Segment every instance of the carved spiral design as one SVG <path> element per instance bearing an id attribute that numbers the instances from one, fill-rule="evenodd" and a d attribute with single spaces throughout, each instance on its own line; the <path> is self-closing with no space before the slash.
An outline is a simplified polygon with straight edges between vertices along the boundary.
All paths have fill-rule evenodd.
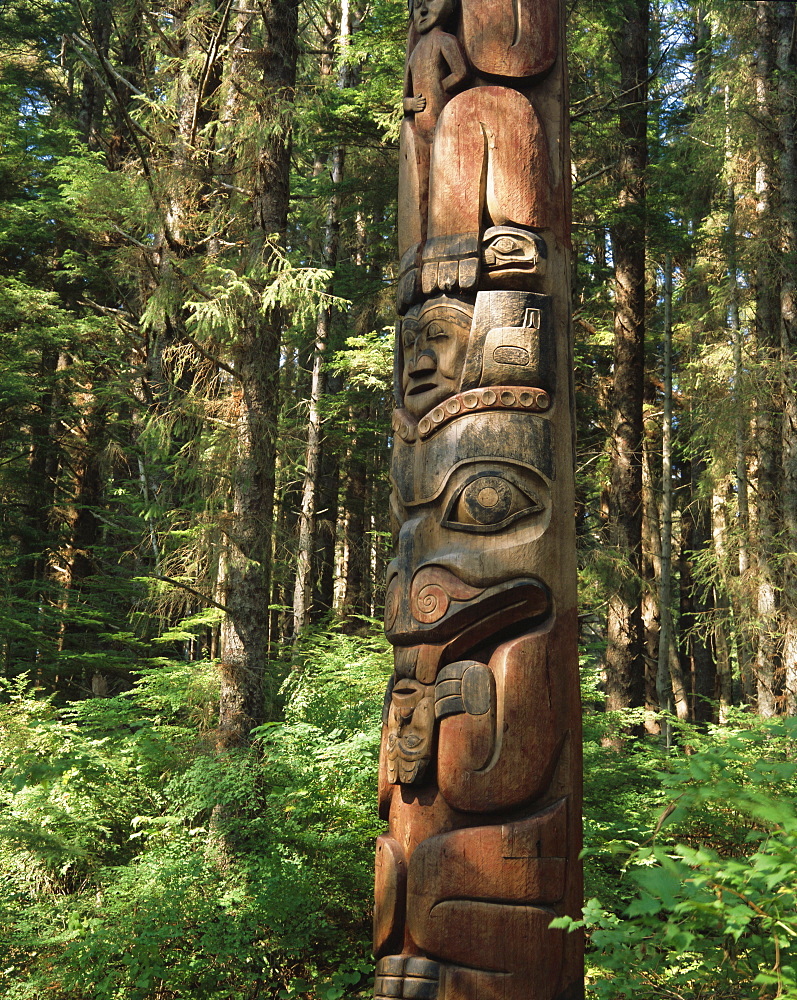
<path id="1" fill-rule="evenodd" d="M 446 613 L 450 604 L 450 596 L 439 583 L 429 583 L 424 586 L 415 594 L 413 604 L 413 616 L 422 623 L 433 623 L 439 621 Z"/>

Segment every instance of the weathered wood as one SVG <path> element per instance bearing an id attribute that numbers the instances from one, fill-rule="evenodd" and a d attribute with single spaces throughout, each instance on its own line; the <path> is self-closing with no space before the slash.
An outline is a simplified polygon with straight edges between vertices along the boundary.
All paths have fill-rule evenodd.
<path id="1" fill-rule="evenodd" d="M 548 928 L 554 916 L 581 912 L 581 762 L 575 570 L 569 291 L 569 177 L 562 8 L 556 0 L 414 0 L 408 40 L 399 180 L 399 269 L 391 507 L 396 555 L 388 569 L 385 626 L 396 666 L 386 695 L 379 783 L 379 811 L 390 827 L 377 846 L 374 940 L 377 997 L 437 1000 L 576 1000 L 583 995 L 582 943 L 578 935 Z"/>

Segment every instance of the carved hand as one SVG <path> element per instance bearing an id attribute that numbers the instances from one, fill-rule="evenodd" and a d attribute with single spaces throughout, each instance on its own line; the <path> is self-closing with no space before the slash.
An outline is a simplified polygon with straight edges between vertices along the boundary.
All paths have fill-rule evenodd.
<path id="1" fill-rule="evenodd" d="M 465 660 L 450 664 L 443 668 L 438 675 L 435 687 L 435 714 L 438 719 L 463 712 L 470 715 L 481 716 L 489 712 L 493 706 L 494 698 L 492 674 L 486 665 L 477 661 Z"/>
<path id="2" fill-rule="evenodd" d="M 407 113 L 413 113 L 422 112 L 425 110 L 427 102 L 425 97 L 421 94 L 416 96 L 404 98 L 403 104 L 404 112 Z"/>

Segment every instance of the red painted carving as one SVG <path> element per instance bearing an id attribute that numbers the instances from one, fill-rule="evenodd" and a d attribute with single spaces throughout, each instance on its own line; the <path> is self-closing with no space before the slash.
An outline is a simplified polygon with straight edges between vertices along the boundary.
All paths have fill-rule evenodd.
<path id="1" fill-rule="evenodd" d="M 504 0 L 462 0 L 462 37 L 470 62 L 476 70 L 482 73 L 510 78 L 532 77 L 548 72 L 554 64 L 558 55 L 559 5 L 557 0 L 513 0 L 512 4 Z"/>

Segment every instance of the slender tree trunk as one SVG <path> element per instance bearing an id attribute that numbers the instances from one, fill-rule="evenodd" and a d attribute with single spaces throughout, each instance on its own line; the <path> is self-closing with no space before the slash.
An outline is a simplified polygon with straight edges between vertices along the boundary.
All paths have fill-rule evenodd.
<path id="1" fill-rule="evenodd" d="M 297 640 L 302 630 L 309 623 L 312 604 L 312 575 L 316 530 L 316 502 L 323 450 L 323 435 L 321 423 L 321 402 L 325 389 L 326 376 L 323 368 L 332 319 L 332 309 L 327 303 L 319 309 L 317 321 L 308 416 L 307 444 L 302 499 L 300 513 L 296 576 L 293 599 L 293 641 Z M 346 148 L 341 143 L 332 150 L 330 172 L 333 189 L 328 205 L 323 253 L 324 265 L 334 271 L 339 253 L 341 196 L 340 189 L 344 176 Z M 350 28 L 349 0 L 342 0 L 340 17 L 339 46 L 340 68 L 337 85 L 342 89 L 351 85 L 352 75 L 347 63 Z"/>
<path id="2" fill-rule="evenodd" d="M 672 317 L 673 271 L 672 258 L 668 255 L 665 264 L 664 315 L 664 351 L 663 368 L 664 380 L 662 438 L 662 500 L 661 523 L 661 567 L 659 577 L 660 632 L 658 651 L 657 687 L 661 707 L 665 709 L 674 704 L 678 719 L 688 719 L 689 706 L 679 659 L 672 616 L 672 539 L 673 505 L 672 450 L 673 417 L 672 410 Z"/>
<path id="3" fill-rule="evenodd" d="M 797 715 L 797 137 L 795 121 L 797 114 L 797 51 L 795 9 L 794 2 L 776 3 L 777 29 L 776 59 L 778 86 L 777 99 L 778 109 L 780 196 L 781 267 L 780 272 L 780 309 L 783 376 L 782 458 L 783 474 L 782 502 L 786 552 L 781 609 L 783 636 L 783 659 L 785 694 L 785 711 L 790 715 Z"/>
<path id="4" fill-rule="evenodd" d="M 352 407 L 349 429 L 351 440 L 347 455 L 345 508 L 347 513 L 345 528 L 345 548 L 346 554 L 345 587 L 341 612 L 343 618 L 348 620 L 351 629 L 356 630 L 361 626 L 359 616 L 368 614 L 366 581 L 368 540 L 367 535 L 367 512 L 368 478 L 366 465 L 362 452 L 361 428 L 367 419 L 367 409 L 363 407 Z"/>
<path id="5" fill-rule="evenodd" d="M 716 669 L 710 637 L 712 614 L 712 589 L 701 576 L 700 565 L 705 563 L 705 554 L 711 551 L 711 507 L 705 495 L 705 481 L 708 462 L 704 447 L 700 444 L 694 400 L 690 398 L 679 423 L 685 440 L 690 442 L 689 480 L 683 490 L 681 504 L 684 527 L 680 565 L 685 572 L 682 582 L 682 606 L 686 613 L 682 628 L 683 670 L 690 696 L 690 716 L 697 722 L 706 723 L 713 718 Z M 694 61 L 692 92 L 697 114 L 705 114 L 709 104 L 711 63 L 710 26 L 705 3 L 693 4 Z M 690 314 L 690 348 L 693 359 L 699 357 L 705 339 L 706 317 L 711 311 L 708 281 L 696 256 L 692 255 L 685 295 Z M 700 231 L 710 207 L 714 190 L 711 180 L 692 186 L 692 201 L 689 211 L 693 234 Z"/>
<path id="6" fill-rule="evenodd" d="M 726 231 L 729 297 L 728 320 L 732 340 L 734 373 L 733 386 L 735 417 L 735 479 L 737 503 L 737 529 L 735 534 L 738 553 L 738 586 L 729 588 L 735 625 L 735 640 L 740 683 L 740 697 L 743 704 L 755 704 L 756 697 L 753 649 L 750 634 L 747 592 L 751 585 L 749 541 L 750 523 L 748 467 L 749 406 L 745 391 L 745 370 L 743 362 L 745 333 L 741 325 L 739 309 L 739 281 L 737 257 L 736 196 L 733 178 L 730 119 L 730 87 L 725 87 L 727 199 L 727 226 Z"/>
<path id="7" fill-rule="evenodd" d="M 757 206 L 761 237 L 769 252 L 763 255 L 754 274 L 756 345 L 760 387 L 755 425 L 757 452 L 757 604 L 757 623 L 756 676 L 758 712 L 763 718 L 777 714 L 780 691 L 778 580 L 777 566 L 779 521 L 778 510 L 780 450 L 777 431 L 781 418 L 778 412 L 778 398 L 781 392 L 780 380 L 775 376 L 780 358 L 780 319 L 778 277 L 771 265 L 771 258 L 777 254 L 777 244 L 772 185 L 774 158 L 771 122 L 771 87 L 774 74 L 773 44 L 774 30 L 769 2 L 758 0 L 757 12 L 758 47 L 756 65 L 756 85 L 760 125 L 758 135 L 759 155 L 756 180 Z"/>
<path id="8" fill-rule="evenodd" d="M 338 454 L 331 448 L 325 448 L 324 453 L 320 481 L 314 578 L 316 582 L 313 595 L 313 619 L 317 620 L 330 613 L 334 609 L 335 558 L 339 505 L 340 471 Z"/>
<path id="9" fill-rule="evenodd" d="M 621 6 L 622 26 L 615 40 L 620 67 L 621 89 L 619 118 L 622 143 L 618 168 L 620 182 L 619 213 L 611 232 L 616 281 L 614 343 L 614 376 L 612 402 L 608 540 L 628 566 L 623 585 L 616 587 L 609 599 L 607 627 L 606 678 L 607 708 L 612 709 L 644 705 L 644 639 L 640 597 L 641 557 L 643 394 L 645 318 L 646 190 L 649 0 L 623 0 Z"/>
<path id="10" fill-rule="evenodd" d="M 90 654 L 96 650 L 97 627 L 85 621 L 80 612 L 81 605 L 87 601 L 89 589 L 97 587 L 95 552 L 100 533 L 100 520 L 98 516 L 105 492 L 106 476 L 104 452 L 107 444 L 108 411 L 107 405 L 94 399 L 89 406 L 82 422 L 82 439 L 73 461 L 76 476 L 74 509 L 72 514 L 70 541 L 66 552 L 67 570 L 65 577 L 66 587 L 64 602 L 65 617 L 62 635 L 62 648 L 64 652 Z M 108 690 L 107 679 L 99 669 L 84 669 L 80 676 L 72 672 L 71 681 L 96 694 L 105 694 Z"/>
<path id="11" fill-rule="evenodd" d="M 717 668 L 717 681 L 715 695 L 718 705 L 718 720 L 721 724 L 727 721 L 733 702 L 733 682 L 730 649 L 727 630 L 731 609 L 727 594 L 728 570 L 730 566 L 730 559 L 726 542 L 727 530 L 727 481 L 724 492 L 715 489 L 712 501 L 712 531 L 716 561 L 719 568 L 719 580 L 714 589 L 715 617 L 712 631 Z"/>
<path id="12" fill-rule="evenodd" d="M 660 523 L 657 493 L 659 484 L 654 466 L 660 443 L 660 429 L 655 418 L 646 418 L 643 448 L 642 574 L 643 580 L 642 603 L 642 614 L 645 637 L 645 707 L 647 711 L 645 725 L 648 733 L 659 734 L 660 727 L 654 716 L 661 706 L 660 693 L 657 687 L 657 660 L 660 637 L 660 603 L 658 597 L 661 549 Z"/>
<path id="13" fill-rule="evenodd" d="M 90 150 L 100 150 L 104 144 L 101 132 L 106 95 L 104 88 L 92 71 L 86 71 L 83 76 L 80 107 L 78 113 L 78 126 L 83 140 Z M 91 18 L 84 21 L 84 30 L 88 33 L 91 43 L 102 59 L 108 57 L 112 26 L 112 7 L 111 0 L 95 0 Z"/>

